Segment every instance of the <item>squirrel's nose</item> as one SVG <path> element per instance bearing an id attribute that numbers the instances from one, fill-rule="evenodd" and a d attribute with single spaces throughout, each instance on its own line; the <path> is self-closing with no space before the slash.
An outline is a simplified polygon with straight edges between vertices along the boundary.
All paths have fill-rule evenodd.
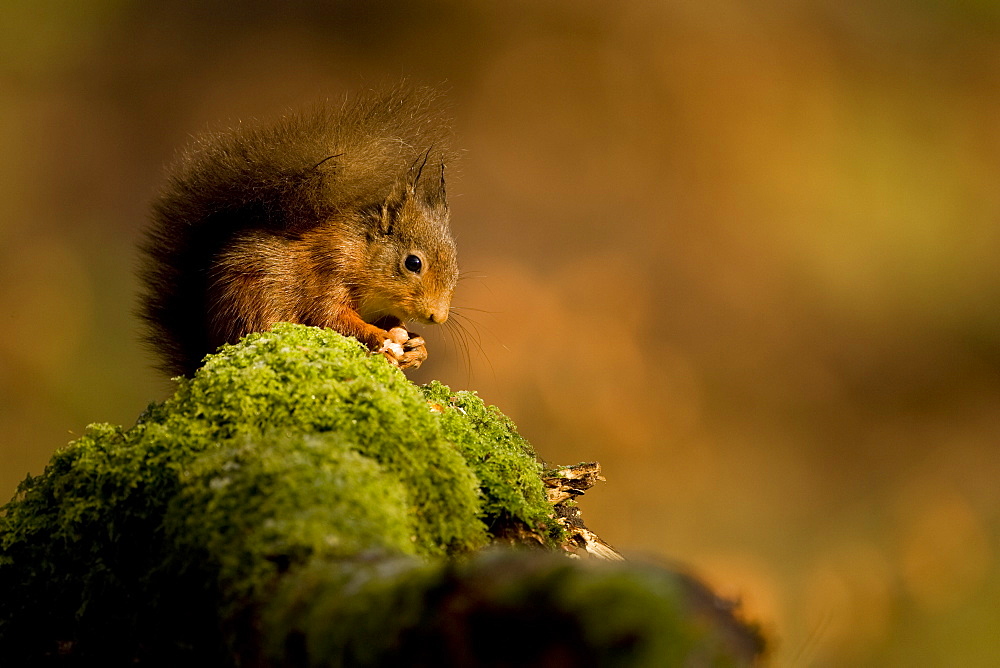
<path id="1" fill-rule="evenodd" d="M 424 307 L 426 310 L 426 321 L 432 324 L 441 324 L 448 320 L 451 301 L 451 293 L 446 294 L 431 302 L 425 302 Z"/>

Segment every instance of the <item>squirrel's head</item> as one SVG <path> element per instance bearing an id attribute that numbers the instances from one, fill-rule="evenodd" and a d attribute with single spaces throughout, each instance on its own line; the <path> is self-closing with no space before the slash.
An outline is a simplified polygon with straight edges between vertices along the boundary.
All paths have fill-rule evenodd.
<path id="1" fill-rule="evenodd" d="M 395 187 L 383 202 L 369 209 L 369 269 L 373 272 L 367 289 L 360 295 L 358 309 L 364 319 L 371 321 L 385 315 L 394 316 L 404 321 L 415 320 L 425 324 L 440 324 L 448 319 L 452 296 L 458 279 L 457 250 L 449 229 L 449 216 L 444 183 L 444 164 L 439 165 L 438 178 L 422 178 L 426 161 L 425 155 L 422 162 L 412 170 L 405 182 Z"/>

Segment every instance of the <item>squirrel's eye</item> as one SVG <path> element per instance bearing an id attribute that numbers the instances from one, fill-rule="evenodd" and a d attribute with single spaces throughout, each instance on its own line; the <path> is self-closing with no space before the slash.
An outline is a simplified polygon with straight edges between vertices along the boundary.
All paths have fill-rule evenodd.
<path id="1" fill-rule="evenodd" d="M 417 256 L 412 254 L 407 256 L 404 262 L 404 265 L 406 269 L 414 273 L 419 274 L 422 269 L 422 263 L 421 259 Z"/>

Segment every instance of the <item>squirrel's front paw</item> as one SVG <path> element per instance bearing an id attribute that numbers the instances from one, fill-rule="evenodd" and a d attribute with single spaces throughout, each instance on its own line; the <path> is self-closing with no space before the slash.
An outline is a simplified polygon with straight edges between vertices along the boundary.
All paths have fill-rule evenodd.
<path id="1" fill-rule="evenodd" d="M 412 368 L 418 368 L 427 357 L 424 339 L 418 335 L 410 333 L 404 327 L 394 327 L 387 332 L 389 338 L 385 339 L 381 347 L 377 352 L 381 353 L 393 364 L 401 369 Z"/>
<path id="2" fill-rule="evenodd" d="M 404 353 L 400 361 L 400 368 L 418 368 L 427 357 L 426 345 L 424 340 L 421 336 L 413 334 L 403 345 Z"/>

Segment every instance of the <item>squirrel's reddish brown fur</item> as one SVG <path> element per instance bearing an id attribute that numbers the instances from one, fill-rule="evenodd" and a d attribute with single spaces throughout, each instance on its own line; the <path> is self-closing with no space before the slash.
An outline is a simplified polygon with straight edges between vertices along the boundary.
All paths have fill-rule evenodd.
<path id="1" fill-rule="evenodd" d="M 357 339 L 401 367 L 417 366 L 427 357 L 423 339 L 405 330 L 406 320 L 437 324 L 446 320 L 458 274 L 455 245 L 451 235 L 444 183 L 449 128 L 430 89 L 396 89 L 382 93 L 370 93 L 338 106 L 285 117 L 270 125 L 242 124 L 229 132 L 207 134 L 196 140 L 172 169 L 166 189 L 153 205 L 153 220 L 143 247 L 141 314 L 148 326 L 146 338 L 160 357 L 162 369 L 174 374 L 192 374 L 206 354 L 249 333 L 268 329 L 277 322 L 293 322 L 330 328 Z"/>

